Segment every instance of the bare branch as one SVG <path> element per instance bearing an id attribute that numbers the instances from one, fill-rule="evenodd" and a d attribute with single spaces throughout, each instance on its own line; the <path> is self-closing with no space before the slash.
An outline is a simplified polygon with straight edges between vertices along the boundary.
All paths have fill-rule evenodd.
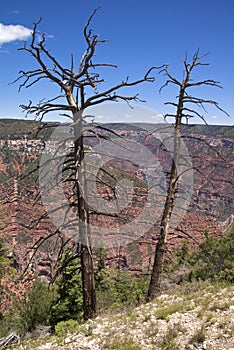
<path id="1" fill-rule="evenodd" d="M 213 80 L 209 79 L 207 80 L 192 83 L 188 83 L 187 86 L 188 87 L 192 87 L 204 85 L 208 85 L 217 87 L 222 89 L 223 88 L 220 84 L 219 86 L 220 82 Z"/>
<path id="2" fill-rule="evenodd" d="M 92 96 L 86 100 L 85 107 L 87 107 L 104 102 L 108 100 L 114 100 L 121 99 L 126 101 L 131 100 L 137 100 L 143 102 L 143 101 L 138 98 L 138 94 L 135 95 L 130 97 L 127 97 L 115 94 L 111 95 L 114 92 L 124 87 L 129 87 L 137 85 L 146 81 L 149 82 L 153 82 L 154 78 L 153 77 L 149 77 L 149 75 L 153 68 L 151 68 L 145 75 L 143 79 L 136 80 L 136 81 L 129 82 L 128 78 L 127 76 L 126 80 L 103 92 Z"/>
<path id="3" fill-rule="evenodd" d="M 219 106 L 219 103 L 213 100 L 204 99 L 202 98 L 198 98 L 191 96 L 188 95 L 184 97 L 183 102 L 186 103 L 191 103 L 196 104 L 203 108 L 205 111 L 204 105 L 207 104 L 212 105 L 222 112 L 228 116 L 230 115 L 223 109 Z"/>

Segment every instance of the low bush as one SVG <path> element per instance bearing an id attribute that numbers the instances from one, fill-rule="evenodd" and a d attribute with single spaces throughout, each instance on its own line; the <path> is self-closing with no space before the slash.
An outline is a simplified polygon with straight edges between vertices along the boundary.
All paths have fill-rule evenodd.
<path id="1" fill-rule="evenodd" d="M 78 330 L 78 323 L 77 321 L 70 319 L 72 320 L 63 321 L 59 322 L 55 327 L 55 333 L 57 340 L 58 344 L 62 344 L 64 341 L 67 335 L 67 334 L 71 333 L 71 334 Z"/>
<path id="2" fill-rule="evenodd" d="M 22 298 L 15 299 L 13 302 L 12 308 L 0 321 L 0 335 L 1 337 L 5 336 L 11 332 L 16 332 L 17 334 L 24 335 L 28 332 L 31 332 L 36 329 L 37 326 L 49 326 L 49 316 L 51 307 L 54 297 L 55 292 L 54 292 L 53 288 L 49 288 L 47 284 L 38 279 L 36 279 L 33 284 L 23 296 Z"/>
<path id="3" fill-rule="evenodd" d="M 14 307 L 16 316 L 17 314 L 16 321 L 18 318 L 18 327 L 20 333 L 24 333 L 33 331 L 37 326 L 42 325 L 49 325 L 49 317 L 51 306 L 55 296 L 55 291 L 45 283 L 38 279 L 36 279 L 33 284 L 31 289 L 27 292 L 21 300 L 16 300 Z"/>
<path id="4" fill-rule="evenodd" d="M 193 267 L 191 272 L 187 275 L 186 279 L 190 281 L 199 279 L 204 280 L 208 279 L 212 281 L 226 281 L 230 283 L 234 283 L 234 267 L 233 263 L 234 259 L 234 225 L 222 238 L 218 238 L 209 236 L 207 232 L 205 235 L 205 241 L 202 243 L 197 251 L 191 255 L 190 259 L 190 263 Z"/>

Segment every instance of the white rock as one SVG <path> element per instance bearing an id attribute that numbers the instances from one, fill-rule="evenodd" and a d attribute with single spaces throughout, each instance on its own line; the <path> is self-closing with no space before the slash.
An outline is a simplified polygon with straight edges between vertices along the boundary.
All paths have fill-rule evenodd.
<path id="1" fill-rule="evenodd" d="M 65 337 L 64 343 L 67 344 L 71 343 L 72 341 L 73 340 L 69 337 L 67 337 L 66 339 Z"/>

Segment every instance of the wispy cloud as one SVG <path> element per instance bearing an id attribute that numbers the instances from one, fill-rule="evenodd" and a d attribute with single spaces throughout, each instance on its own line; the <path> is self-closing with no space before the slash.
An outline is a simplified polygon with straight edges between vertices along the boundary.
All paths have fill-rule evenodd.
<path id="1" fill-rule="evenodd" d="M 2 44 L 11 42 L 17 40 L 25 40 L 31 35 L 32 31 L 32 30 L 21 25 L 5 25 L 1 23 L 0 24 L 0 48 Z"/>
<path id="2" fill-rule="evenodd" d="M 7 50 L 1 50 L 0 48 L 0 54 L 8 54 L 10 52 Z"/>
<path id="3" fill-rule="evenodd" d="M 162 119 L 165 117 L 161 114 L 159 113 L 151 116 L 152 119 L 156 119 L 161 118 Z"/>

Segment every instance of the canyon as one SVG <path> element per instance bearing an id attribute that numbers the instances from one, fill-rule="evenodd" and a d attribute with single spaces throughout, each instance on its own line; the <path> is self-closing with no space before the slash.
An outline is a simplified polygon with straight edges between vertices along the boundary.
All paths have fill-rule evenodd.
<path id="1" fill-rule="evenodd" d="M 138 155 L 123 157 L 109 154 L 98 170 L 96 162 L 100 157 L 90 158 L 99 177 L 95 194 L 100 196 L 102 204 L 107 204 L 110 213 L 114 210 L 116 190 L 119 184 L 125 184 L 121 194 L 125 200 L 117 216 L 91 210 L 90 219 L 95 238 L 100 244 L 95 244 L 95 254 L 99 255 L 101 246 L 107 248 L 106 264 L 127 269 L 136 274 L 147 273 L 152 269 L 154 249 L 159 234 L 159 224 L 166 192 L 168 175 L 172 158 L 168 141 L 171 137 L 171 126 L 142 124 L 134 125 L 116 123 L 103 125 L 94 132 L 94 127 L 90 125 L 85 133 L 86 152 L 88 156 L 103 149 L 102 139 L 106 140 L 110 153 L 112 145 L 126 139 L 132 149 L 136 143 L 139 147 Z M 48 150 L 51 155 L 56 151 L 56 141 L 51 136 L 56 127 L 61 127 L 58 123 L 40 123 L 33 121 L 0 119 L 0 183 L 1 237 L 6 243 L 13 266 L 20 276 L 27 270 L 23 277 L 25 286 L 36 275 L 50 282 L 54 279 L 59 266 L 58 259 L 68 239 L 71 250 L 78 241 L 60 232 L 56 234 L 56 223 L 47 213 L 40 196 L 38 177 L 38 168 L 42 153 Z M 233 164 L 234 127 L 229 126 L 183 125 L 182 138 L 187 154 L 186 162 L 191 161 L 192 166 L 179 187 L 182 194 L 182 201 L 178 204 L 179 211 L 175 213 L 175 223 L 168 240 L 168 253 L 182 246 L 184 241 L 188 241 L 192 249 L 204 240 L 206 234 L 220 237 L 233 222 Z M 152 164 L 146 165 L 145 153 L 157 165 L 152 171 Z M 13 282 L 5 281 L 9 288 L 19 293 Z M 183 202 L 183 194 L 188 202 L 186 207 L 182 210 L 179 206 Z M 119 237 L 115 227 L 126 227 L 126 231 L 120 229 Z M 66 125 L 62 126 L 59 135 L 63 134 Z M 144 211 L 148 204 L 147 219 Z M 134 231 L 132 221 L 137 225 Z M 43 241 L 49 235 L 51 239 Z M 38 126 L 43 130 L 38 132 Z M 63 190 L 68 192 L 69 187 Z M 91 190 L 90 197 L 94 196 Z M 150 192 L 154 186 L 154 192 Z M 143 217 L 142 222 L 138 219 Z M 69 142 L 66 147 L 70 147 Z"/>

